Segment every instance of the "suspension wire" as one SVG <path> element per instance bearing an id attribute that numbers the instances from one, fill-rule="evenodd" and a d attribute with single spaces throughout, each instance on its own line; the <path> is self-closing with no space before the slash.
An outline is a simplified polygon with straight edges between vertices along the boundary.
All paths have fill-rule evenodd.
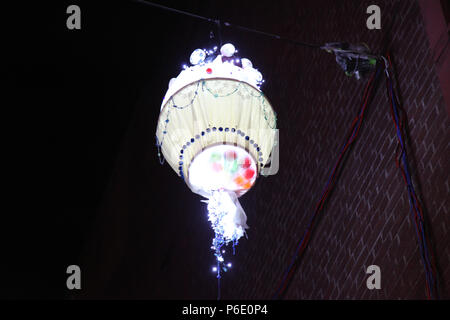
<path id="1" fill-rule="evenodd" d="M 203 20 L 210 22 L 216 22 L 216 20 L 195 14 L 185 11 L 165 6 L 155 3 L 149 1 L 139 0 L 131 0 L 133 1 L 144 5 L 151 6 L 165 10 L 184 15 Z"/>
<path id="2" fill-rule="evenodd" d="M 312 48 L 316 48 L 321 49 L 322 45 L 303 42 L 279 36 L 279 35 L 269 33 L 230 23 L 228 22 L 223 22 L 218 19 L 215 19 L 202 16 L 185 11 L 161 5 L 150 1 L 140 0 L 131 0 L 137 3 L 158 8 L 164 10 L 192 17 L 198 19 L 217 24 L 218 28 L 219 38 L 219 42 L 221 42 L 220 35 L 220 30 L 222 26 L 233 28 L 251 33 L 253 33 L 268 37 L 270 38 L 288 42 L 295 45 Z"/>
<path id="3" fill-rule="evenodd" d="M 288 42 L 292 44 L 306 47 L 315 48 L 320 48 L 323 46 L 321 45 L 308 43 L 295 40 L 283 37 L 273 34 L 253 29 L 237 25 L 234 25 L 230 23 L 226 22 L 223 22 L 225 26 L 237 29 L 244 31 L 261 35 L 271 38 Z"/>

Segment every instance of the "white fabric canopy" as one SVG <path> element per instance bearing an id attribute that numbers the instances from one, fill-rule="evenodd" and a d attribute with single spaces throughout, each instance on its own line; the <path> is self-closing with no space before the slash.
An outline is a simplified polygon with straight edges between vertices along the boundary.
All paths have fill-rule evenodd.
<path id="1" fill-rule="evenodd" d="M 276 126 L 276 116 L 269 102 L 262 92 L 245 82 L 223 78 L 215 78 L 196 81 L 185 86 L 167 98 L 159 117 L 156 135 L 160 145 L 162 153 L 169 164 L 184 180 L 188 182 L 189 167 L 194 157 L 207 147 L 218 144 L 228 144 L 238 146 L 246 150 L 257 163 L 258 173 L 262 165 L 266 164 L 273 146 Z"/>

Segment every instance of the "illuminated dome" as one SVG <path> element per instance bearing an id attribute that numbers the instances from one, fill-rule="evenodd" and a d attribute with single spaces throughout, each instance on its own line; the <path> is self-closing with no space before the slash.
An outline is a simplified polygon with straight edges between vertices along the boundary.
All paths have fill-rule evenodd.
<path id="1" fill-rule="evenodd" d="M 234 245 L 247 229 L 245 214 L 237 200 L 253 186 L 263 167 L 267 164 L 274 145 L 276 129 L 276 116 L 271 104 L 259 88 L 264 81 L 260 72 L 254 68 L 250 59 L 236 57 L 237 49 L 231 44 L 224 44 L 218 53 L 217 47 L 212 50 L 196 49 L 190 57 L 191 66 L 186 66 L 177 77 L 171 79 L 162 103 L 156 132 L 157 144 L 163 156 L 176 173 L 182 178 L 192 191 L 207 198 L 209 217 L 216 235 L 213 246 L 219 261 L 223 261 L 220 249 L 222 245 L 232 241 Z"/>
<path id="2" fill-rule="evenodd" d="M 241 59 L 232 55 L 227 57 L 220 54 L 215 55 L 213 50 L 209 51 L 198 49 L 193 52 L 190 61 L 198 64 L 184 69 L 177 77 L 172 79 L 163 100 L 156 134 L 163 156 L 171 166 L 186 182 L 193 192 L 203 195 L 210 195 L 213 189 L 206 189 L 201 186 L 220 187 L 218 183 L 199 182 L 203 177 L 215 176 L 219 167 L 224 168 L 222 174 L 229 173 L 228 179 L 234 179 L 236 185 L 228 184 L 221 187 L 237 193 L 239 197 L 252 186 L 261 167 L 265 165 L 272 150 L 276 125 L 275 114 L 269 102 L 259 88 L 263 81 L 261 73 L 252 67 L 250 60 L 242 59 L 246 67 L 242 67 Z M 227 145 L 229 149 L 222 147 L 213 153 L 216 157 L 220 156 L 225 162 L 221 164 L 207 160 L 200 154 L 204 151 L 210 153 L 209 147 L 215 145 Z M 234 166 L 227 168 L 228 160 L 225 154 L 228 151 L 240 155 L 240 159 L 234 160 Z M 255 171 L 254 175 L 249 179 L 251 171 L 243 172 L 245 161 L 250 162 Z M 197 163 L 202 163 L 204 171 L 189 168 L 195 157 Z M 227 44 L 222 47 L 230 55 L 232 51 Z"/>

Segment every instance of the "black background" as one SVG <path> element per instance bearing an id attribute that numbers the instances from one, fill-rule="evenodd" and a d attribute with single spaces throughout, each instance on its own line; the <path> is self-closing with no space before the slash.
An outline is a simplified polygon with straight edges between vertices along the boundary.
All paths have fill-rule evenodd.
<path id="1" fill-rule="evenodd" d="M 0 296 L 7 299 L 27 298 L 50 299 L 71 298 L 73 293 L 66 289 L 66 266 L 85 262 L 85 250 L 91 245 L 90 241 L 106 218 L 97 213 L 104 202 L 123 142 L 136 121 L 142 121 L 136 113 L 137 108 L 150 108 L 147 130 L 140 135 L 149 137 L 148 151 L 151 155 L 146 168 L 152 178 L 148 196 L 153 204 L 147 219 L 140 224 L 152 231 L 149 246 L 157 246 L 163 243 L 161 269 L 165 268 L 174 246 L 170 235 L 195 230 L 202 239 L 201 243 L 208 255 L 211 232 L 205 217 L 199 214 L 193 219 L 182 220 L 178 226 L 168 230 L 157 227 L 161 219 L 172 219 L 165 212 L 178 212 L 190 205 L 193 211 L 203 211 L 199 198 L 190 192 L 168 166 L 160 167 L 154 140 L 160 105 L 170 79 L 178 74 L 194 49 L 218 45 L 217 30 L 215 24 L 128 1 L 82 1 L 24 2 L 10 4 L 2 11 L 4 67 L 7 84 L 2 103 L 4 136 L 3 146 L 5 195 L 2 229 L 2 280 Z M 164 5 L 214 18 L 219 15 L 213 1 L 165 1 Z M 69 30 L 66 26 L 66 7 L 76 3 L 81 9 L 81 30 Z M 240 32 L 226 29 L 221 32 L 224 42 L 244 42 L 249 38 Z M 246 46 L 253 62 L 260 65 L 262 58 L 257 54 L 265 39 L 256 37 L 256 47 Z M 154 292 L 150 297 L 170 298 L 170 285 L 164 296 Z M 216 290 L 215 277 L 208 277 L 212 292 Z M 243 12 L 239 24 L 247 21 L 249 13 Z M 200 266 L 209 269 L 212 258 Z M 243 57 L 246 48 L 239 48 Z M 201 298 L 211 297 L 206 293 Z M 221 19 L 228 19 L 221 13 Z"/>
<path id="2" fill-rule="evenodd" d="M 138 103 L 144 104 L 154 109 L 154 117 L 148 120 L 149 131 L 141 134 L 154 134 L 161 101 L 170 78 L 177 75 L 193 49 L 210 44 L 209 31 L 214 28 L 211 24 L 128 1 L 83 1 L 55 1 L 51 2 L 21 2 L 2 10 L 5 25 L 3 51 L 7 57 L 4 61 L 7 79 L 6 97 L 3 101 L 5 137 L 3 156 L 7 163 L 4 167 L 6 187 L 5 207 L 3 211 L 2 274 L 1 296 L 8 298 L 67 298 L 70 294 L 65 287 L 66 267 L 78 261 L 113 171 L 119 150 Z M 67 30 L 66 25 L 66 7 L 75 3 L 81 7 L 81 30 Z M 166 5 L 207 14 L 208 6 L 198 1 L 183 2 L 169 1 Z M 160 170 L 155 145 L 148 145 L 154 155 L 151 170 Z M 164 202 L 163 193 L 159 195 L 148 195 Z M 164 174 L 171 175 L 167 166 Z"/>

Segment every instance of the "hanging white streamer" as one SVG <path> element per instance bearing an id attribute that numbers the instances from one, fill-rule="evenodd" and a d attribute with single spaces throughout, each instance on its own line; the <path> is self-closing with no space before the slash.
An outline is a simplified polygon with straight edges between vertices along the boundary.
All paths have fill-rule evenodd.
<path id="1" fill-rule="evenodd" d="M 216 191 L 213 191 L 208 200 L 204 200 L 202 201 L 208 203 L 208 217 L 211 222 L 216 228 L 223 237 L 225 244 L 227 244 L 231 241 L 235 241 L 242 237 L 245 233 L 245 230 L 249 228 L 246 223 L 247 217 L 234 192 L 223 190 Z"/>
<path id="2" fill-rule="evenodd" d="M 222 253 L 222 246 L 232 242 L 234 247 L 242 236 L 246 235 L 245 230 L 249 228 L 246 223 L 247 219 L 246 215 L 239 202 L 237 196 L 234 192 L 223 190 L 212 191 L 208 200 L 201 200 L 204 202 L 208 203 L 208 218 L 215 234 L 211 249 L 214 250 L 217 261 L 217 277 L 220 278 L 220 266 L 223 264 L 224 260 Z M 222 267 L 225 272 L 227 267 Z"/>

